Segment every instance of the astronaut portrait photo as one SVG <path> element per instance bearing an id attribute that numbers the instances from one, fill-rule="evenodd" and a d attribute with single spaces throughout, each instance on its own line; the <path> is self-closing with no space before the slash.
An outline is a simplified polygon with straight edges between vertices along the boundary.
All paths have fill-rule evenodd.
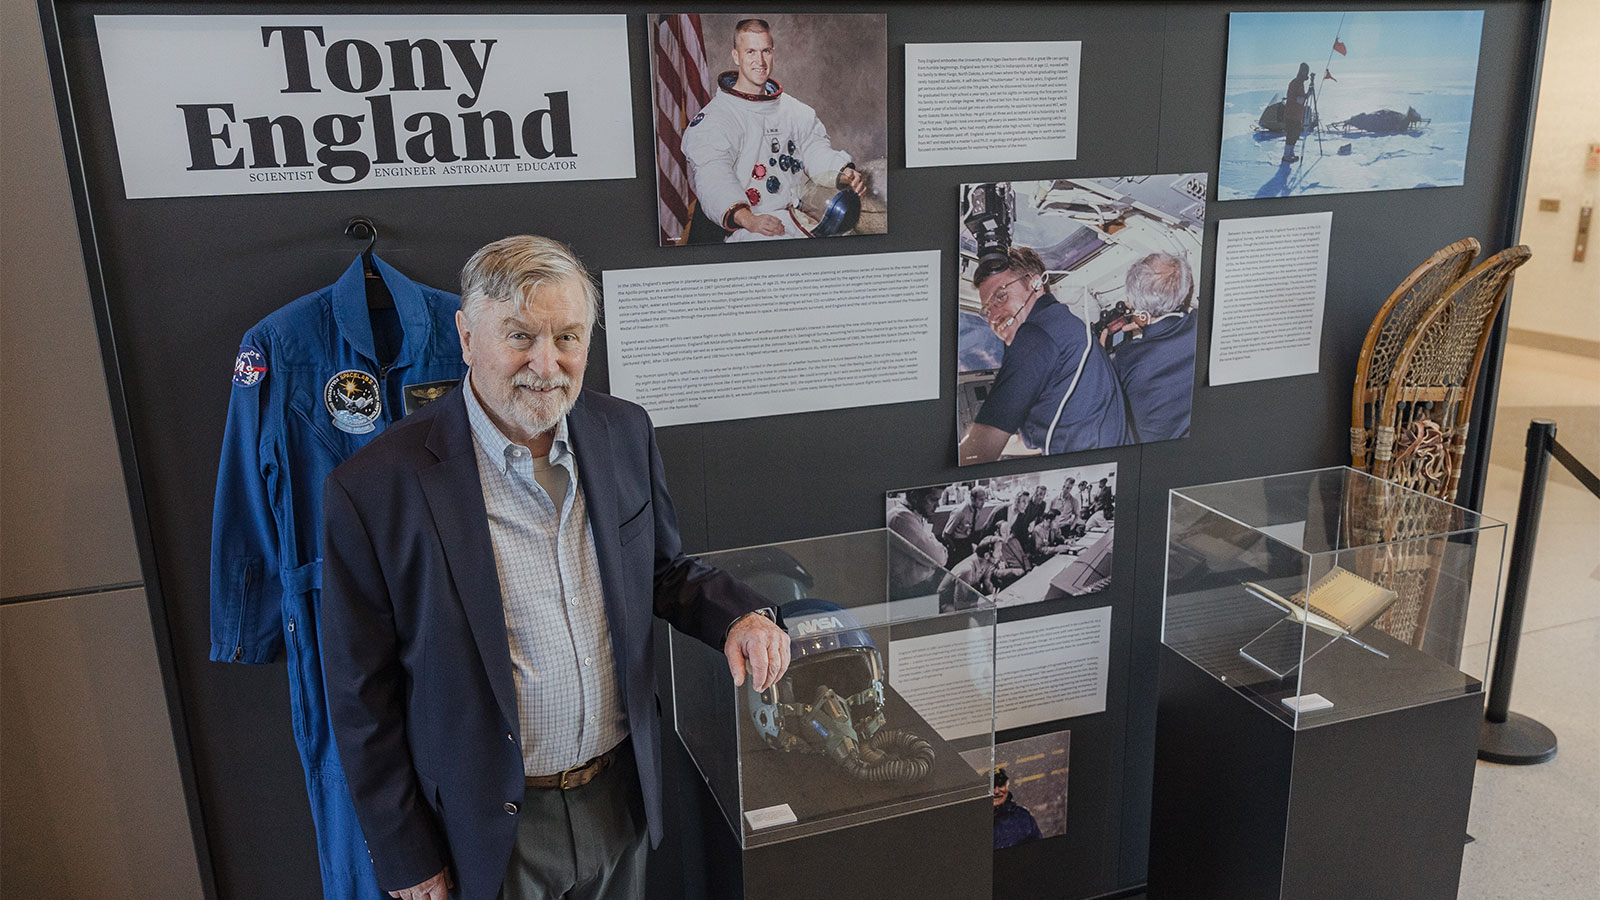
<path id="1" fill-rule="evenodd" d="M 887 23 L 884 14 L 753 14 L 745 15 L 674 14 L 650 16 L 656 140 L 659 235 L 662 246 L 877 234 L 887 231 Z"/>
<path id="2" fill-rule="evenodd" d="M 1049 455 L 1186 437 L 1190 432 L 1207 175 L 1187 174 L 968 184 L 961 187 L 959 230 L 957 412 L 959 462 L 962 466 L 1024 456 Z"/>

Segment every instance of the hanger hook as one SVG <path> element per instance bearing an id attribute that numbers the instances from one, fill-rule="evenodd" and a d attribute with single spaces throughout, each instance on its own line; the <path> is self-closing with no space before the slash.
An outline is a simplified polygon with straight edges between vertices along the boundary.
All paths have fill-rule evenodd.
<path id="1" fill-rule="evenodd" d="M 356 216 L 348 220 L 343 230 L 344 234 L 357 239 L 366 238 L 368 243 L 362 252 L 363 257 L 370 257 L 378 236 L 375 224 L 372 219 L 364 216 Z"/>

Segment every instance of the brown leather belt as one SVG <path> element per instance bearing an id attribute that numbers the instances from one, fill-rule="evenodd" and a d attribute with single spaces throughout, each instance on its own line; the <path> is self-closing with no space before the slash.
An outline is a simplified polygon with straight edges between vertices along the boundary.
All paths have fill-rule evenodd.
<path id="1" fill-rule="evenodd" d="M 534 776 L 525 776 L 525 787 L 546 789 L 555 788 L 566 790 L 577 788 L 587 784 L 610 767 L 626 744 L 625 740 L 618 745 L 586 762 L 558 773 Z"/>

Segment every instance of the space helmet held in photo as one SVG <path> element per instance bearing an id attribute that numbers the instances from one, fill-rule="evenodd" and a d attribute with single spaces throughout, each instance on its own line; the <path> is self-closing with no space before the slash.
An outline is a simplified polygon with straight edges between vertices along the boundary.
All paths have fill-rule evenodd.
<path id="1" fill-rule="evenodd" d="M 859 221 L 861 210 L 861 198 L 853 189 L 846 188 L 839 191 L 831 198 L 817 224 L 810 233 L 815 237 L 824 237 L 840 235 L 853 229 Z"/>

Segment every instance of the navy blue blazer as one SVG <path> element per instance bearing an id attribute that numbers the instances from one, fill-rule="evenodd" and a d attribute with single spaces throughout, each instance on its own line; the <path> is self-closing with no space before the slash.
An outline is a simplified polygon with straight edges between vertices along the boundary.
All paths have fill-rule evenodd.
<path id="1" fill-rule="evenodd" d="M 321 650 L 333 729 L 351 794 L 382 889 L 395 890 L 419 884 L 449 864 L 462 900 L 494 900 L 510 860 L 524 788 L 517 701 L 499 586 L 471 432 L 462 395 L 462 386 L 391 427 L 329 475 L 325 483 Z M 767 603 L 720 571 L 684 557 L 652 426 L 645 411 L 629 402 L 584 390 L 567 419 L 598 558 L 615 664 L 636 757 L 653 845 L 662 835 L 660 725 L 655 696 L 651 613 L 719 649 L 733 620 Z"/>

